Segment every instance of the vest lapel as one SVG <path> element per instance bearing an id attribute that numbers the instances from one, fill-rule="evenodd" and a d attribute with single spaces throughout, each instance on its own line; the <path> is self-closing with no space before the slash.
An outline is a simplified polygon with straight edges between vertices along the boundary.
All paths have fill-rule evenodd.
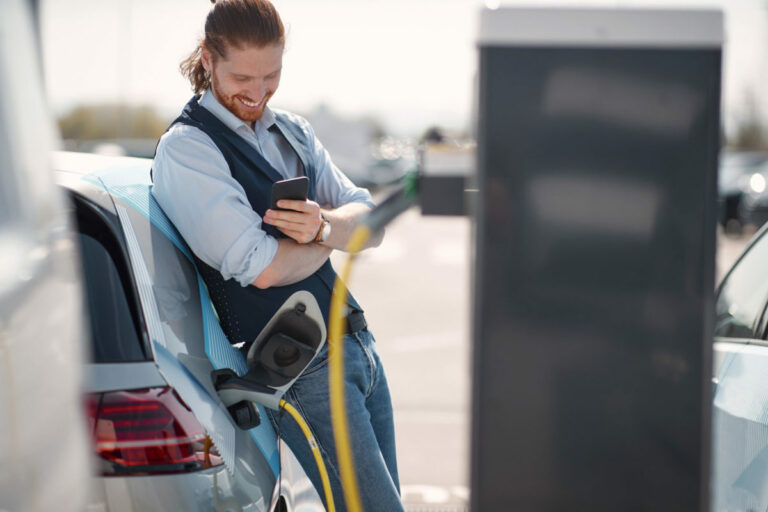
<path id="1" fill-rule="evenodd" d="M 254 167 L 269 177 L 274 182 L 284 179 L 282 175 L 271 166 L 263 156 L 238 135 L 221 122 L 218 118 L 206 109 L 197 103 L 197 96 L 189 102 L 185 108 L 188 112 L 189 117 L 197 121 L 204 127 L 203 130 L 212 130 L 222 137 L 238 151 L 243 156 L 252 163 Z"/>
<path id="2" fill-rule="evenodd" d="M 304 173 L 309 179 L 310 186 L 309 189 L 309 197 L 312 201 L 316 199 L 315 182 L 314 167 L 308 165 L 306 158 L 309 152 L 307 145 L 298 140 L 290 126 L 288 126 L 282 115 L 275 113 L 275 125 L 279 131 L 289 144 L 297 155 L 304 169 Z"/>

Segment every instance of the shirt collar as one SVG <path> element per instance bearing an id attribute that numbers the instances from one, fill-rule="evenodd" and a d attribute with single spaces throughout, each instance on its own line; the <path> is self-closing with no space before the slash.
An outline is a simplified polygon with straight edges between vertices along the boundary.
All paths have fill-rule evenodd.
<path id="1" fill-rule="evenodd" d="M 217 100 L 209 87 L 202 95 L 199 101 L 200 105 L 208 110 L 213 114 L 229 128 L 235 132 L 241 127 L 245 127 L 251 130 L 250 124 L 243 121 L 234 114 Z M 255 124 L 254 128 L 257 132 L 259 129 L 267 130 L 275 124 L 275 116 L 269 107 L 266 107 L 262 116 Z"/>

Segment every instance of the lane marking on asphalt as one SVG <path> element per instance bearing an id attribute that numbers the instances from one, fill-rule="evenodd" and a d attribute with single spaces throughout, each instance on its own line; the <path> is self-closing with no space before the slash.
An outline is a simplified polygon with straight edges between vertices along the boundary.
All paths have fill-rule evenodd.
<path id="1" fill-rule="evenodd" d="M 427 504 L 431 505 L 452 503 L 456 504 L 467 503 L 469 496 L 469 488 L 465 486 L 454 486 L 448 487 L 428 485 L 405 485 L 401 487 L 402 501 L 404 502 Z"/>
<path id="2" fill-rule="evenodd" d="M 465 502 L 469 502 L 469 488 L 465 486 L 452 486 L 451 489 L 451 493 L 455 496 L 461 499 Z"/>

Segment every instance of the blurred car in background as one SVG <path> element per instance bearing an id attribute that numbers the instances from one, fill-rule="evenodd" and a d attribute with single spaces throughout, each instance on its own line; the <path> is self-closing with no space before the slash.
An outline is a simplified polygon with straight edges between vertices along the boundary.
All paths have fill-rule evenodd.
<path id="1" fill-rule="evenodd" d="M 768 510 L 768 225 L 765 225 L 755 236 L 743 254 L 725 277 L 717 291 L 713 374 L 713 385 L 711 510 L 720 511 Z"/>
<path id="2" fill-rule="evenodd" d="M 76 222 L 90 323 L 92 360 L 87 367 L 88 410 L 98 475 L 90 508 L 115 512 L 141 510 L 323 511 L 322 502 L 290 450 L 280 442 L 263 408 L 259 407 L 261 424 L 249 430 L 240 429 L 214 389 L 212 370 L 228 367 L 244 374 L 245 358 L 228 343 L 220 327 L 205 286 L 198 273 L 185 243 L 150 194 L 150 159 L 57 152 L 55 164 L 57 181 L 67 193 Z"/>
<path id="3" fill-rule="evenodd" d="M 756 152 L 726 152 L 721 155 L 718 176 L 718 192 L 719 222 L 726 232 L 735 233 L 740 233 L 744 225 L 754 221 L 748 217 L 750 212 L 743 210 L 745 195 L 752 192 L 752 175 L 760 170 L 762 165 L 768 163 L 768 153 Z"/>
<path id="4" fill-rule="evenodd" d="M 321 104 L 306 116 L 317 136 L 332 157 L 334 163 L 355 185 L 372 189 L 379 187 L 391 185 L 401 179 L 405 172 L 415 167 L 416 142 L 409 138 L 386 135 L 383 128 L 373 119 L 357 119 L 341 116 L 331 110 L 327 105 Z"/>
<path id="5" fill-rule="evenodd" d="M 768 162 L 765 162 L 753 169 L 742 178 L 743 195 L 739 207 L 739 215 L 743 224 L 751 224 L 759 227 L 768 222 Z"/>
<path id="6" fill-rule="evenodd" d="M 69 227 L 62 197 L 53 181 L 50 157 L 57 140 L 52 119 L 46 110 L 32 16 L 27 2 L 20 0 L 2 1 L 0 20 L 0 462 L 0 510 L 17 512 L 60 511 L 83 511 L 89 489 L 90 461 L 81 391 L 84 356 L 82 299 L 76 247 Z"/>

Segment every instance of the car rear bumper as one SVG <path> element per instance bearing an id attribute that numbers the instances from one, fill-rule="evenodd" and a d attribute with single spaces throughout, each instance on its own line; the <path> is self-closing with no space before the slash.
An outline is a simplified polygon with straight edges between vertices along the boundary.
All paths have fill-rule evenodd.
<path id="1" fill-rule="evenodd" d="M 221 467 L 185 474 L 142 476 L 104 477 L 95 478 L 94 491 L 88 507 L 88 511 L 111 512 L 137 511 L 148 512 L 165 512 L 173 510 L 182 510 L 186 512 L 209 512 L 213 510 L 241 510 L 245 512 L 261 512 L 269 510 L 272 489 L 263 489 L 259 486 L 235 480 L 225 467 Z"/>

